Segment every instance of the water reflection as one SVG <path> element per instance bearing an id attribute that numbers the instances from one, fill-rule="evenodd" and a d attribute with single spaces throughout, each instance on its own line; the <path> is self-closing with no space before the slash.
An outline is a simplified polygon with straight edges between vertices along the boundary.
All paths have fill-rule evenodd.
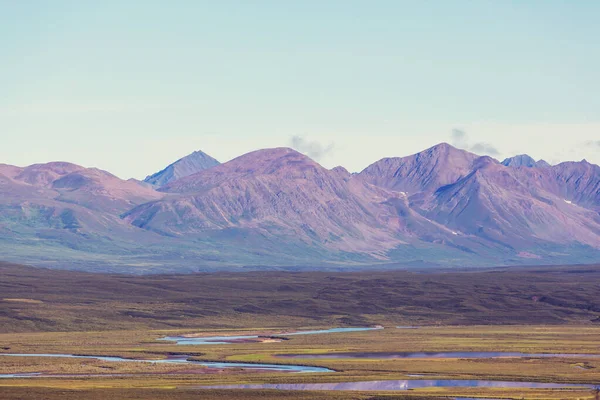
<path id="1" fill-rule="evenodd" d="M 24 373 L 20 374 L 0 374 L 0 379 L 5 378 L 30 378 L 35 377 L 40 375 L 40 373 Z"/>
<path id="2" fill-rule="evenodd" d="M 559 353 L 532 353 L 510 352 L 346 352 L 344 353 L 304 354 L 282 354 L 277 356 L 284 358 L 317 359 L 354 358 L 386 359 L 429 358 L 451 358 L 455 359 L 466 358 L 494 358 L 511 357 L 515 358 L 519 357 L 542 358 L 599 358 L 600 354 L 581 354 Z"/>
<path id="3" fill-rule="evenodd" d="M 248 335 L 244 336 L 223 336 L 201 337 L 172 336 L 164 337 L 157 340 L 165 341 L 174 341 L 178 345 L 208 345 L 227 344 L 253 342 L 261 342 L 283 340 L 288 336 L 303 335 L 309 335 L 335 333 L 369 331 L 383 329 L 383 327 L 349 327 L 347 328 L 335 328 L 323 330 L 301 331 L 289 333 L 284 333 L 273 336 Z"/>
<path id="4" fill-rule="evenodd" d="M 129 359 L 118 357 L 94 356 L 81 356 L 69 354 L 0 354 L 0 356 L 17 357 L 40 357 L 63 358 L 93 359 L 110 362 L 139 362 L 159 364 L 187 364 L 204 366 L 208 368 L 222 369 L 227 368 L 239 368 L 257 370 L 267 370 L 281 372 L 295 372 L 310 373 L 335 372 L 327 368 L 311 366 L 289 365 L 251 363 L 221 362 L 209 362 L 188 360 L 188 356 L 184 355 L 172 358 L 156 360 L 136 359 Z"/>
<path id="5" fill-rule="evenodd" d="M 553 383 L 527 382 L 492 381 L 477 380 L 397 380 L 393 381 L 344 382 L 340 383 L 318 383 L 296 384 L 253 384 L 231 385 L 204 386 L 198 388 L 209 389 L 266 389 L 289 390 L 315 390 L 338 391 L 402 391 L 412 389 L 436 387 L 467 387 L 490 388 L 534 388 L 543 389 L 566 388 L 582 388 L 586 389 L 595 387 L 592 385 Z"/>

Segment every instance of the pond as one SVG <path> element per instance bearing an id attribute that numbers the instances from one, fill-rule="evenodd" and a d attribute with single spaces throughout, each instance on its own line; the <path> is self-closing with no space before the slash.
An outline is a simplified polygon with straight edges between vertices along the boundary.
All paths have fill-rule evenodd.
<path id="1" fill-rule="evenodd" d="M 326 359 L 349 358 L 389 359 L 402 359 L 413 358 L 417 359 L 430 358 L 452 358 L 456 359 L 463 358 L 500 358 L 504 357 L 511 358 L 523 357 L 538 358 L 599 358 L 600 354 L 581 354 L 559 353 L 531 353 L 509 352 L 347 352 L 343 353 L 304 354 L 283 354 L 277 355 L 277 357 L 286 358 L 311 359 Z"/>
<path id="2" fill-rule="evenodd" d="M 237 336 L 221 336 L 201 337 L 169 336 L 158 339 L 164 341 L 174 341 L 178 345 L 208 345 L 227 344 L 253 342 L 269 341 L 278 340 L 276 339 L 285 340 L 286 336 L 325 334 L 332 333 L 357 332 L 384 329 L 381 327 L 350 327 L 346 328 L 335 328 L 323 330 L 300 331 L 289 333 L 282 333 L 275 336 L 261 336 L 257 335 Z"/>
<path id="3" fill-rule="evenodd" d="M 128 359 L 119 357 L 99 356 L 84 356 L 68 354 L 0 354 L 0 356 L 17 357 L 37 357 L 68 358 L 93 359 L 110 362 L 134 362 L 155 363 L 178 364 L 200 365 L 209 368 L 219 369 L 230 368 L 239 368 L 257 370 L 265 370 L 281 372 L 313 373 L 334 372 L 333 370 L 322 367 L 294 365 L 264 364 L 256 363 L 220 362 L 209 362 L 188 360 L 188 356 L 184 355 L 172 358 L 156 360 L 136 359 Z M 3 377 L 23 377 L 21 376 L 9 376 L 7 375 Z"/>
<path id="4" fill-rule="evenodd" d="M 24 373 L 20 374 L 0 374 L 0 379 L 5 378 L 31 378 L 35 377 L 40 376 L 40 373 Z"/>
<path id="5" fill-rule="evenodd" d="M 347 382 L 335 383 L 284 384 L 251 384 L 231 385 L 199 386 L 195 388 L 208 389 L 265 389 L 288 390 L 304 390 L 347 391 L 401 391 L 420 388 L 441 387 L 463 387 L 468 388 L 472 387 L 483 388 L 525 388 L 548 389 L 564 388 L 593 389 L 594 385 L 553 383 L 527 382 L 496 381 L 474 380 L 393 380 L 388 381 Z"/>

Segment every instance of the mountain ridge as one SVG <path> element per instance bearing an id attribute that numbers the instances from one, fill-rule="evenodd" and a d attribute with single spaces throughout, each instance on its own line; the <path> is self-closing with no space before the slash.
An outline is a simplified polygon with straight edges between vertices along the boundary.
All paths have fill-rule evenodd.
<path id="1" fill-rule="evenodd" d="M 108 172 L 60 161 L 23 167 L 0 164 L 0 248 L 10 260 L 60 268 L 64 260 L 71 268 L 109 270 L 140 273 L 238 268 L 248 265 L 283 268 L 353 268 L 372 265 L 488 266 L 529 264 L 533 260 L 549 264 L 600 261 L 600 167 L 585 161 L 543 166 L 528 156 L 517 156 L 502 162 L 442 143 L 410 156 L 384 158 L 353 175 L 341 166 L 328 170 L 307 156 L 289 148 L 260 149 L 222 164 L 199 150 L 167 166 L 147 182 L 122 180 Z"/>
<path id="2" fill-rule="evenodd" d="M 373 163 L 358 174 L 362 178 L 375 185 L 406 192 L 426 191 L 452 182 L 469 172 L 478 156 L 472 153 L 458 149 L 446 143 L 442 143 L 410 156 L 385 158 Z M 440 174 L 438 169 L 445 170 Z M 388 179 L 381 179 L 382 175 Z"/>

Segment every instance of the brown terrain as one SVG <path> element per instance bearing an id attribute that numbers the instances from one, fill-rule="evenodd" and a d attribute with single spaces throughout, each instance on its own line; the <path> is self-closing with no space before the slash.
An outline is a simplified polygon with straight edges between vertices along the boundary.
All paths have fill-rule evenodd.
<path id="1" fill-rule="evenodd" d="M 275 327 L 314 326 L 415 325 L 508 324 L 600 324 L 600 303 L 598 296 L 600 277 L 600 266 L 542 267 L 446 272 L 377 271 L 340 273 L 312 272 L 293 273 L 271 272 L 131 276 L 42 269 L 4 263 L 0 267 L 0 332 L 183 328 L 187 327 L 224 328 L 247 326 Z"/>

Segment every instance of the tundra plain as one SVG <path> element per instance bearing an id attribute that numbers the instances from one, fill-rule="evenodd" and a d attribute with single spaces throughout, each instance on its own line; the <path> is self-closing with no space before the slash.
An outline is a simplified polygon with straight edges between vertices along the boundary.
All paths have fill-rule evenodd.
<path id="1" fill-rule="evenodd" d="M 373 358 L 282 358 L 279 354 L 296 354 L 406 352 L 493 351 L 541 353 L 600 354 L 600 304 L 597 299 L 600 266 L 507 268 L 473 271 L 401 271 L 268 273 L 264 272 L 134 276 L 98 274 L 40 269 L 5 263 L 0 267 L 2 292 L 0 304 L 0 353 L 65 354 L 114 356 L 149 360 L 181 356 L 202 361 L 311 365 L 333 369 L 332 373 L 293 373 L 235 368 L 213 369 L 200 366 L 58 358 L 0 356 L 0 374 L 40 373 L 36 377 L 1 379 L 0 395 L 3 399 L 34 398 L 54 399 L 87 398 L 169 399 L 210 398 L 413 399 L 469 397 L 517 399 L 595 399 L 595 393 L 590 387 L 558 389 L 436 387 L 406 391 L 351 391 L 205 390 L 202 386 L 252 384 L 362 382 L 413 379 L 449 379 L 507 381 L 595 385 L 600 382 L 600 358 L 578 356 L 555 358 L 542 357 L 393 359 Z M 185 346 L 157 339 L 176 335 L 223 336 L 252 335 L 277 336 L 293 331 L 350 326 L 376 326 L 384 326 L 382 330 L 289 336 L 284 341 Z M 414 326 L 418 329 L 400 329 L 396 326 Z"/>

